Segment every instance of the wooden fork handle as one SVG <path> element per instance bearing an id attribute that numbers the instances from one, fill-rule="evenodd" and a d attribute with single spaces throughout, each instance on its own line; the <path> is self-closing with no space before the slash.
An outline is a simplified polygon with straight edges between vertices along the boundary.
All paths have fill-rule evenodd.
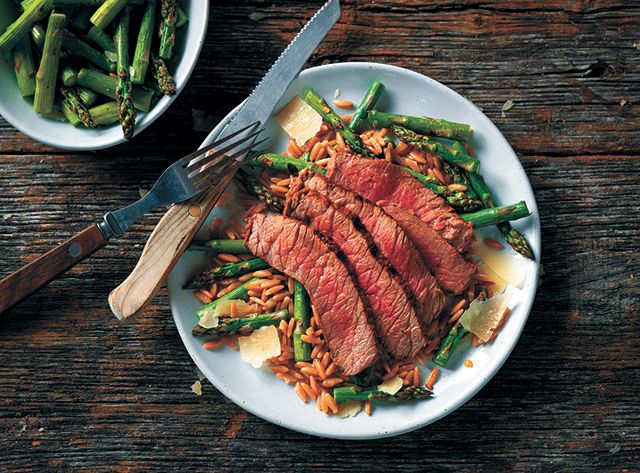
<path id="1" fill-rule="evenodd" d="M 19 303 L 86 258 L 105 245 L 107 242 L 95 223 L 88 228 L 9 276 L 0 282 L 0 313 Z"/>
<path id="2" fill-rule="evenodd" d="M 112 311 L 121 321 L 142 313 L 157 293 L 182 254 L 231 180 L 233 175 L 229 175 L 213 186 L 185 202 L 172 206 L 163 217 L 154 230 L 146 244 L 135 268 L 123 283 L 110 293 L 109 302 Z"/>

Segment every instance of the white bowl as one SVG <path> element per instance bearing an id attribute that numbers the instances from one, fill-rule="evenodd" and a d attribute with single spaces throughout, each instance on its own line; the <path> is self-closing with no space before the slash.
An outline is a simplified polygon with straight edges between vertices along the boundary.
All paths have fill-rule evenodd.
<path id="1" fill-rule="evenodd" d="M 230 349 L 208 350 L 202 346 L 206 338 L 192 337 L 191 330 L 198 320 L 195 311 L 203 305 L 193 295 L 192 291 L 184 291 L 181 286 L 191 277 L 206 268 L 204 254 L 197 252 L 186 252 L 177 263 L 167 281 L 170 305 L 176 325 L 186 348 L 201 371 L 219 391 L 239 406 L 268 421 L 299 432 L 324 437 L 364 440 L 402 434 L 435 422 L 464 404 L 488 382 L 506 361 L 524 328 L 536 292 L 541 248 L 540 223 L 535 198 L 526 174 L 513 150 L 495 125 L 473 104 L 455 92 L 432 79 L 403 68 L 373 63 L 345 63 L 320 66 L 303 71 L 293 82 L 276 108 L 276 113 L 308 84 L 330 101 L 338 88 L 341 92 L 340 98 L 360 102 L 372 80 L 377 79 L 387 86 L 376 108 L 382 111 L 431 116 L 471 124 L 473 129 L 471 144 L 482 162 L 482 171 L 499 204 L 505 205 L 525 199 L 532 216 L 512 223 L 529 240 L 537 261 L 521 260 L 521 270 L 526 274 L 522 290 L 516 291 L 510 305 L 512 312 L 493 343 L 474 347 L 468 344 L 456 351 L 446 368 L 441 368 L 434 392 L 435 396 L 428 400 L 403 403 L 377 403 L 372 416 L 361 413 L 357 417 L 346 419 L 321 414 L 313 402 L 303 404 L 290 386 L 281 381 L 265 366 L 257 370 L 241 360 L 239 353 Z M 237 218 L 247 209 L 238 205 L 232 196 L 227 205 L 215 207 L 196 238 L 207 239 L 204 229 L 216 215 L 226 221 L 232 216 Z M 271 117 L 265 124 L 273 152 L 282 152 L 288 143 L 288 137 Z M 420 370 L 423 381 L 434 365 L 428 360 Z M 495 228 L 482 229 L 483 235 L 501 239 Z M 233 111 L 212 132 L 215 137 L 227 123 Z M 466 359 L 473 361 L 473 368 L 463 366 Z"/>
<path id="2" fill-rule="evenodd" d="M 9 54 L 0 60 L 0 114 L 15 128 L 37 141 L 53 147 L 71 150 L 96 150 L 110 147 L 125 141 L 119 124 L 94 129 L 76 128 L 70 124 L 40 117 L 32 108 L 33 97 L 25 99 L 20 97 L 11 59 Z M 188 24 L 176 30 L 176 41 L 174 51 L 178 60 L 174 75 L 177 91 L 174 96 L 163 96 L 148 113 L 138 112 L 136 123 L 135 136 L 143 131 L 167 109 L 184 88 L 194 68 L 201 50 L 206 34 L 209 12 L 209 0 L 183 0 L 180 5 L 189 18 Z"/>

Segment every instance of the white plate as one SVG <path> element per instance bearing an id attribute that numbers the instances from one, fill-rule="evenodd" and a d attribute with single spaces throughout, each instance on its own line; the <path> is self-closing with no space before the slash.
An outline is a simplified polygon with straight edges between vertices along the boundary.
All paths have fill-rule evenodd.
<path id="1" fill-rule="evenodd" d="M 25 99 L 20 97 L 11 59 L 11 55 L 7 54 L 4 58 L 0 58 L 0 114 L 14 127 L 35 140 L 47 145 L 68 150 L 96 150 L 110 147 L 125 141 L 119 124 L 93 129 L 76 128 L 68 123 L 44 118 L 33 111 L 33 96 Z M 173 64 L 177 61 L 174 77 L 177 91 L 174 96 L 163 96 L 148 113 L 138 111 L 136 122 L 135 136 L 139 134 L 159 117 L 173 102 L 184 88 L 195 66 L 205 38 L 208 21 L 209 0 L 183 0 L 181 6 L 190 20 L 186 26 L 176 30 L 176 44 L 174 50 L 176 57 L 171 59 Z"/>
<path id="2" fill-rule="evenodd" d="M 462 405 L 480 390 L 505 362 L 521 334 L 532 305 L 537 285 L 538 262 L 523 261 L 526 278 L 519 302 L 492 344 L 475 348 L 468 346 L 453 356 L 447 368 L 442 370 L 435 386 L 435 396 L 428 400 L 396 404 L 376 402 L 373 415 L 368 416 L 363 412 L 353 418 L 343 419 L 322 414 L 312 401 L 304 405 L 291 387 L 279 379 L 265 365 L 258 371 L 241 360 L 239 353 L 229 349 L 210 351 L 203 349 L 203 340 L 191 336 L 191 330 L 198 320 L 194 312 L 202 305 L 189 291 L 182 291 L 181 286 L 192 276 L 204 269 L 204 256 L 195 252 L 187 252 L 180 260 L 168 279 L 167 285 L 174 319 L 185 346 L 202 372 L 224 395 L 243 408 L 264 419 L 293 430 L 317 436 L 348 439 L 369 439 L 401 434 L 427 425 L 443 417 Z M 494 124 L 470 102 L 436 81 L 411 71 L 393 66 L 369 63 L 345 63 L 317 67 L 304 71 L 292 84 L 276 109 L 277 112 L 307 83 L 331 103 L 337 88 L 341 91 L 340 98 L 359 103 L 372 80 L 377 79 L 386 85 L 386 89 L 376 109 L 413 115 L 427 115 L 471 124 L 474 131 L 472 145 L 482 163 L 482 170 L 499 203 L 503 205 L 525 199 L 533 216 L 515 223 L 531 244 L 538 261 L 540 253 L 540 230 L 536 203 L 529 181 L 513 150 Z M 276 124 L 271 123 L 269 132 L 274 144 L 272 150 L 283 151 L 288 139 Z M 206 224 L 216 215 L 224 219 L 231 215 L 226 209 L 216 207 Z M 433 366 L 428 360 L 422 371 L 422 380 Z M 465 368 L 462 363 L 468 359 L 473 361 L 473 368 Z M 206 238 L 203 231 L 197 238 Z"/>

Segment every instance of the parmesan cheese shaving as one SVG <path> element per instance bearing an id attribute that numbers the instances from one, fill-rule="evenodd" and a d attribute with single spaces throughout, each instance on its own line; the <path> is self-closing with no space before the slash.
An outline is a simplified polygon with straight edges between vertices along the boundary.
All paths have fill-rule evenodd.
<path id="1" fill-rule="evenodd" d="M 197 395 L 202 395 L 202 386 L 200 381 L 196 381 L 191 387 L 192 391 L 193 392 Z"/>
<path id="2" fill-rule="evenodd" d="M 254 331 L 249 337 L 239 337 L 238 341 L 242 360 L 250 364 L 256 369 L 260 368 L 267 359 L 281 355 L 280 341 L 276 327 L 272 326 L 266 326 Z"/>
<path id="3" fill-rule="evenodd" d="M 294 139 L 299 146 L 304 146 L 305 143 L 319 132 L 322 124 L 322 117 L 317 113 L 303 100 L 296 95 L 274 118 L 277 123 L 281 126 L 288 135 Z"/>
<path id="4" fill-rule="evenodd" d="M 503 294 L 483 301 L 476 300 L 472 301 L 469 307 L 461 317 L 460 322 L 464 328 L 478 336 L 481 340 L 485 342 L 489 340 L 493 333 L 493 329 L 495 329 L 501 320 L 511 298 L 511 294 Z"/>
<path id="5" fill-rule="evenodd" d="M 344 418 L 353 417 L 357 415 L 362 409 L 362 403 L 359 401 L 352 401 L 345 403 L 340 403 L 338 407 L 338 411 L 337 416 L 342 419 Z"/>
<path id="6" fill-rule="evenodd" d="M 396 394 L 402 387 L 403 383 L 402 379 L 398 376 L 395 376 L 383 382 L 381 385 L 377 386 L 377 389 L 386 393 L 392 395 Z"/>
<path id="7" fill-rule="evenodd" d="M 219 322 L 219 318 L 217 314 L 212 310 L 208 310 L 199 321 L 198 324 L 204 328 L 214 328 L 218 326 Z"/>
<path id="8" fill-rule="evenodd" d="M 524 258 L 506 252 L 506 251 L 490 248 L 480 242 L 476 242 L 473 246 L 473 250 L 477 256 L 481 258 L 490 268 L 506 282 L 516 287 L 521 288 L 525 278 L 525 274 L 521 262 Z"/>

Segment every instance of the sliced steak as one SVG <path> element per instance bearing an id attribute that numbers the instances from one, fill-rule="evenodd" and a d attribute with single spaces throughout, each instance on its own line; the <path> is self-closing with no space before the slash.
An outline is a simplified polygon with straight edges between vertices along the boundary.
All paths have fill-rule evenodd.
<path id="1" fill-rule="evenodd" d="M 292 277 L 305 286 L 319 316 L 326 343 L 336 364 L 347 375 L 356 374 L 373 364 L 379 355 L 373 326 L 368 322 L 368 308 L 351 275 L 348 267 L 336 252 L 334 247 L 323 239 L 309 227 L 296 220 L 280 215 L 266 216 L 258 213 L 250 222 L 245 240 L 246 247 L 255 255 L 265 260 L 273 267 Z"/>
<path id="2" fill-rule="evenodd" d="M 327 177 L 333 184 L 341 186 L 359 194 L 374 202 L 381 200 L 388 200 L 413 211 L 424 222 L 437 232 L 460 253 L 464 252 L 474 240 L 472 225 L 461 219 L 445 201 L 420 183 L 406 171 L 384 160 L 374 159 L 366 159 L 356 155 L 340 154 L 331 160 L 328 166 Z"/>
<path id="3" fill-rule="evenodd" d="M 471 280 L 476 273 L 476 267 L 468 261 L 438 234 L 414 214 L 411 210 L 405 209 L 394 203 L 385 203 L 381 206 L 385 212 L 393 218 L 414 243 L 441 288 L 445 291 L 452 294 L 459 294 L 468 287 Z"/>
<path id="4" fill-rule="evenodd" d="M 325 196 L 334 204 L 342 207 L 356 216 L 370 235 L 379 251 L 391 264 L 401 277 L 405 279 L 421 306 L 420 317 L 426 325 L 441 311 L 444 304 L 445 296 L 430 273 L 415 246 L 392 218 L 385 214 L 383 210 L 371 202 L 352 192 L 341 187 L 332 185 L 325 176 L 305 170 L 301 172 L 294 186 L 312 189 Z"/>
<path id="5" fill-rule="evenodd" d="M 289 206 L 292 217 L 302 221 L 339 246 L 353 269 L 358 285 L 371 307 L 378 337 L 390 355 L 396 359 L 402 359 L 412 356 L 425 345 L 426 341 L 420 326 L 420 320 L 413 305 L 414 301 L 412 296 L 408 296 L 402 286 L 401 278 L 395 277 L 376 259 L 371 250 L 378 252 L 369 235 L 357 229 L 358 222 L 354 222 L 343 208 L 332 205 L 328 199 L 315 191 L 306 192 L 306 189 L 298 193 L 289 195 Z"/>

